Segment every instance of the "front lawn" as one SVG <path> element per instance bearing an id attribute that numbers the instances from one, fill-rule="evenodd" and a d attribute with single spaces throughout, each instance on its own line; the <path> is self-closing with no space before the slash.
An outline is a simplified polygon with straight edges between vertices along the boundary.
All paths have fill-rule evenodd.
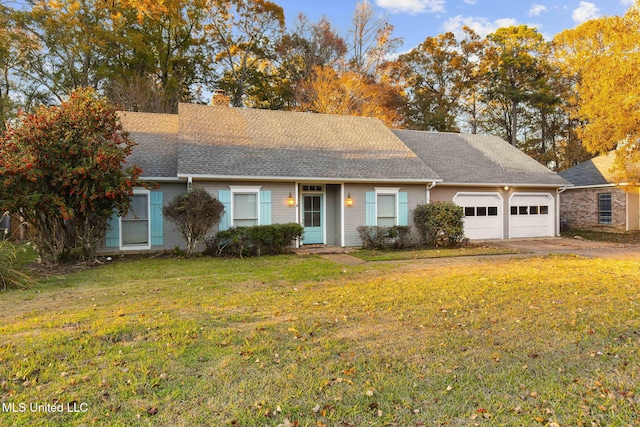
<path id="1" fill-rule="evenodd" d="M 639 262 L 561 257 L 486 260 L 470 258 L 467 263 L 369 263 L 346 267 L 321 258 L 286 256 L 239 260 L 201 258 L 192 260 L 154 259 L 119 262 L 96 269 L 46 279 L 38 289 L 0 293 L 0 387 L 0 425 L 289 426 L 545 426 L 631 426 L 640 424 L 640 266 Z"/>

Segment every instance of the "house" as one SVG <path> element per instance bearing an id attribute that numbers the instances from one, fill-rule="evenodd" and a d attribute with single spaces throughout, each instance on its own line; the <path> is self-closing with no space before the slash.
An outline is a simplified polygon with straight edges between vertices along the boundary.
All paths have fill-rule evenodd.
<path id="1" fill-rule="evenodd" d="M 112 219 L 105 243 L 106 250 L 163 250 L 185 245 L 172 223 L 162 219 L 162 208 L 178 194 L 194 187 L 203 187 L 225 205 L 225 213 L 217 228 L 295 222 L 304 225 L 304 244 L 321 244 L 345 247 L 362 245 L 356 228 L 363 225 L 413 225 L 411 213 L 415 206 L 434 200 L 453 201 L 465 207 L 468 237 L 484 239 L 557 234 L 557 193 L 567 182 L 498 138 L 389 130 L 378 120 L 372 118 L 181 104 L 177 115 L 123 112 L 121 118 L 124 128 L 138 144 L 128 160 L 144 169 L 142 178 L 159 184 L 157 189 L 135 189 L 131 209 L 125 217 Z M 514 206 L 516 214 L 506 215 Z"/>
<path id="2" fill-rule="evenodd" d="M 618 182 L 613 171 L 613 165 L 615 158 L 615 150 L 607 154 L 596 157 L 559 173 L 564 178 L 572 183 L 573 187 L 568 188 L 562 195 L 561 201 L 560 216 L 566 222 L 568 227 L 582 229 L 606 229 L 618 231 L 631 231 L 640 229 L 640 197 L 638 187 Z"/>

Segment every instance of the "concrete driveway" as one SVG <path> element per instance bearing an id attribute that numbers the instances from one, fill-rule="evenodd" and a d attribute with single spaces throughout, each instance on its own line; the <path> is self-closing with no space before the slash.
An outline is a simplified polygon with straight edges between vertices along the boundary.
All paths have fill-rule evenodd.
<path id="1" fill-rule="evenodd" d="M 543 255 L 552 254 L 572 254 L 585 257 L 593 257 L 621 259 L 640 260 L 640 245 L 605 242 L 590 241 L 582 239 L 567 237 L 559 237 L 555 238 L 530 238 L 526 239 L 492 240 L 482 242 L 488 246 L 516 249 L 520 251 Z"/>

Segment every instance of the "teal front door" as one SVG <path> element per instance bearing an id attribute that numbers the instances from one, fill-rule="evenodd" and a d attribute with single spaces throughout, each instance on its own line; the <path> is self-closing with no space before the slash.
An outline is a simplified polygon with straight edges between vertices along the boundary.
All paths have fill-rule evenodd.
<path id="1" fill-rule="evenodd" d="M 303 195 L 303 222 L 304 229 L 303 244 L 320 244 L 324 243 L 323 236 L 323 222 L 322 205 L 323 195 Z"/>

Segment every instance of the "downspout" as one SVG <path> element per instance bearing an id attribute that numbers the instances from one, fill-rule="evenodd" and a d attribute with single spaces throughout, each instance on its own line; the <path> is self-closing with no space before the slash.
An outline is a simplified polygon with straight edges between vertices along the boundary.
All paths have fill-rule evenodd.
<path id="1" fill-rule="evenodd" d="M 559 237 L 561 236 L 560 232 L 561 228 L 560 207 L 560 194 L 566 191 L 567 187 L 566 186 L 557 189 L 556 202 L 556 232 L 556 236 Z"/>
<path id="2" fill-rule="evenodd" d="M 430 202 L 430 190 L 436 186 L 436 182 L 435 181 L 428 185 L 427 184 L 426 191 L 426 204 L 429 204 Z"/>
<path id="3" fill-rule="evenodd" d="M 190 192 L 192 191 L 193 177 L 191 176 L 189 176 L 187 180 L 187 191 Z"/>

